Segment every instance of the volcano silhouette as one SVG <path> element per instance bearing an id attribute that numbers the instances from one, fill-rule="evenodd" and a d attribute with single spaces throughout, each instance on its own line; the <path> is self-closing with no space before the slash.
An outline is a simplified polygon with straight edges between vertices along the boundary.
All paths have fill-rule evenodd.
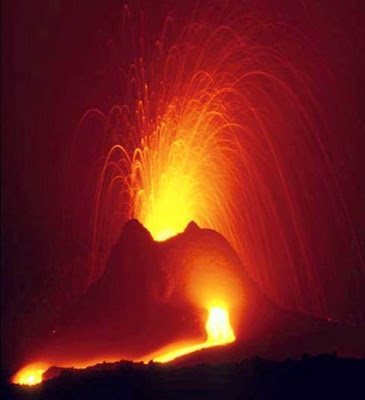
<path id="1" fill-rule="evenodd" d="M 56 365 L 77 363 L 81 360 L 122 359 L 137 360 L 169 344 L 183 340 L 203 342 L 206 336 L 204 325 L 206 311 L 186 297 L 187 283 L 184 277 L 192 270 L 192 260 L 205 261 L 198 271 L 199 283 L 193 278 L 197 293 L 204 293 L 204 285 L 219 268 L 225 268 L 235 280 L 221 281 L 222 287 L 232 293 L 235 311 L 233 319 L 237 341 L 231 344 L 203 350 L 175 360 L 175 364 L 188 364 L 200 362 L 212 362 L 233 361 L 255 356 L 280 359 L 299 356 L 305 352 L 314 354 L 335 351 L 341 355 L 358 356 L 363 354 L 361 330 L 317 319 L 280 308 L 266 297 L 247 273 L 239 258 L 224 237 L 212 230 L 200 228 L 192 221 L 184 232 L 164 242 L 155 242 L 149 232 L 136 220 L 130 220 L 124 226 L 118 240 L 112 248 L 103 275 L 66 314 L 53 334 L 37 354 L 38 359 L 44 359 Z M 235 293 L 233 286 L 240 284 L 242 291 Z"/>

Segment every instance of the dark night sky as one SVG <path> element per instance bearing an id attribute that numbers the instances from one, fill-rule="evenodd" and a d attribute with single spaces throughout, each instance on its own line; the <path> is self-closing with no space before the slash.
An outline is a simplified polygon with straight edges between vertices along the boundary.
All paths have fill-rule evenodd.
<path id="1" fill-rule="evenodd" d="M 119 17 L 121 1 L 107 0 L 98 2 L 80 1 L 51 1 L 3 0 L 2 5 L 2 124 L 1 147 L 1 225 L 2 234 L 1 293 L 1 340 L 2 368 L 8 368 L 11 359 L 17 364 L 24 356 L 27 346 L 31 345 L 45 314 L 52 313 L 54 302 L 67 302 L 67 295 L 55 293 L 63 290 L 72 266 L 65 268 L 61 249 L 67 248 L 66 254 L 84 255 L 88 246 L 72 239 L 83 235 L 75 228 L 70 228 L 72 217 L 64 209 L 75 201 L 75 212 L 90 188 L 84 185 L 77 201 L 68 197 L 67 175 L 67 158 L 73 132 L 84 111 L 94 106 L 106 111 L 118 96 L 112 81 L 107 78 L 109 72 L 102 48 L 104 33 L 112 35 Z M 365 166 L 364 162 L 365 88 L 364 74 L 365 68 L 365 6 L 363 1 L 347 0 L 298 1 L 286 0 L 256 0 L 255 4 L 269 12 L 280 14 L 303 31 L 329 67 L 336 91 L 343 101 L 343 122 L 348 128 L 344 135 L 346 145 L 334 157 L 343 160 L 343 164 L 337 164 L 336 171 L 340 183 L 345 189 L 345 197 L 364 256 L 365 242 Z M 164 13 L 160 10 L 174 10 L 182 15 L 191 8 L 189 2 L 165 1 L 153 7 L 152 2 L 147 2 L 148 13 L 157 27 Z M 87 227 L 86 215 L 81 223 Z"/>

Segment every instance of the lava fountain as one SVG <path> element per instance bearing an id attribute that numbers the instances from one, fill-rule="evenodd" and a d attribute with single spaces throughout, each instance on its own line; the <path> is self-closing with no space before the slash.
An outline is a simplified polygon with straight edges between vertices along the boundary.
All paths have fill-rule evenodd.
<path id="1" fill-rule="evenodd" d="M 122 100 L 105 113 L 99 110 L 89 110 L 82 118 L 72 148 L 72 153 L 79 151 L 78 144 L 86 139 L 82 134 L 90 121 L 100 120 L 103 126 L 102 164 L 95 192 L 95 204 L 92 215 L 91 253 L 88 286 L 94 284 L 103 274 L 106 259 L 125 221 L 136 218 L 146 227 L 156 241 L 162 242 L 184 231 L 190 221 L 195 221 L 200 227 L 215 230 L 224 236 L 244 261 L 250 274 L 270 297 L 295 309 L 327 316 L 328 309 L 322 274 L 314 267 L 307 225 L 316 218 L 309 188 L 314 183 L 324 191 L 329 204 L 341 212 L 351 232 L 351 223 L 320 132 L 323 128 L 319 108 L 310 84 L 309 72 L 296 66 L 302 62 L 302 49 L 288 46 L 295 56 L 291 58 L 286 55 L 288 32 L 268 18 L 257 20 L 250 13 L 247 17 L 226 4 L 210 13 L 198 9 L 188 24 L 167 17 L 158 36 L 146 35 L 143 16 L 139 19 L 129 7 L 124 7 L 123 22 L 124 33 L 120 50 L 116 41 L 107 41 L 107 47 L 116 65 Z M 220 271 L 216 280 L 203 269 L 197 268 L 190 276 L 187 272 L 187 292 L 193 306 L 206 311 L 206 339 L 199 343 L 176 343 L 141 359 L 165 362 L 200 349 L 231 343 L 237 338 L 230 322 L 231 299 L 241 299 L 240 294 L 223 298 L 219 295 L 220 282 L 230 282 L 230 272 Z M 40 381 L 43 368 L 30 366 L 16 375 L 13 382 L 31 385 Z M 127 60 L 121 66 L 117 56 L 120 51 Z"/>
<path id="2" fill-rule="evenodd" d="M 190 221 L 195 221 L 200 227 L 213 229 L 222 234 L 239 254 L 252 277 L 272 299 L 287 307 L 327 318 L 331 311 L 332 290 L 327 289 L 328 281 L 339 290 L 344 286 L 342 276 L 331 269 L 317 269 L 318 260 L 332 244 L 326 239 L 335 235 L 344 243 L 344 235 L 352 238 L 359 264 L 363 267 L 359 245 L 325 144 L 329 141 L 328 127 L 322 117 L 311 75 L 312 71 L 321 67 L 307 48 L 305 41 L 299 34 L 266 17 L 258 18 L 232 1 L 208 10 L 197 9 L 189 22 L 167 17 L 158 36 L 146 34 L 145 17 L 125 6 L 122 40 L 108 40 L 106 45 L 113 61 L 112 74 L 116 75 L 122 99 L 106 113 L 96 110 L 89 110 L 81 121 L 73 146 L 73 153 L 77 152 L 88 134 L 88 124 L 97 122 L 103 126 L 100 156 L 103 160 L 95 193 L 96 199 L 92 214 L 91 256 L 89 274 L 89 284 L 98 279 L 105 266 L 105 260 L 125 221 L 135 217 L 160 241 L 182 232 Z M 316 202 L 320 194 L 325 200 L 325 207 L 335 213 L 339 226 L 329 228 L 335 221 Z M 313 240 L 313 225 L 318 235 L 322 248 L 318 250 Z M 123 63 L 118 56 L 119 51 L 123 56 Z M 352 287 L 359 287 L 355 279 Z"/>

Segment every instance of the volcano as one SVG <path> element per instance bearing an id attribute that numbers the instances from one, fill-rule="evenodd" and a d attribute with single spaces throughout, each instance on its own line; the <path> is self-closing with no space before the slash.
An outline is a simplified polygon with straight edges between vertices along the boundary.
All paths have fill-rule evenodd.
<path id="1" fill-rule="evenodd" d="M 189 365 L 209 362 L 213 363 L 237 361 L 257 355 L 273 359 L 283 359 L 287 357 L 298 357 L 304 353 L 317 354 L 334 351 L 344 356 L 365 356 L 362 346 L 363 330 L 315 318 L 281 308 L 265 296 L 248 274 L 238 256 L 222 235 L 210 229 L 201 229 L 192 221 L 184 232 L 163 242 L 155 242 L 150 233 L 136 220 L 130 220 L 124 225 L 119 238 L 110 252 L 103 275 L 64 315 L 43 346 L 33 357 L 44 365 L 42 371 L 51 366 L 83 368 L 103 361 L 116 361 L 122 359 L 137 361 L 170 361 L 178 365 Z M 226 310 L 233 330 L 229 340 L 208 345 L 198 346 L 207 342 L 207 317 L 211 309 L 216 310 Z"/>

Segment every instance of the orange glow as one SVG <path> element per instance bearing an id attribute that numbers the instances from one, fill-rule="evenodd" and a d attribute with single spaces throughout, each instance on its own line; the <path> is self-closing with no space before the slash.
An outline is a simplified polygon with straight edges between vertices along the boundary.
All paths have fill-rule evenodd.
<path id="1" fill-rule="evenodd" d="M 207 338 L 205 342 L 191 345 L 176 345 L 178 348 L 170 350 L 166 353 L 154 358 L 154 361 L 163 363 L 171 361 L 179 357 L 207 348 L 227 344 L 235 341 L 235 336 L 229 320 L 229 315 L 226 309 L 219 307 L 214 307 L 209 310 L 208 318 L 205 326 L 207 334 Z"/>
<path id="2" fill-rule="evenodd" d="M 42 376 L 48 367 L 44 364 L 32 364 L 27 366 L 22 369 L 13 377 L 12 382 L 17 384 L 30 386 L 38 384 L 42 382 Z"/>

